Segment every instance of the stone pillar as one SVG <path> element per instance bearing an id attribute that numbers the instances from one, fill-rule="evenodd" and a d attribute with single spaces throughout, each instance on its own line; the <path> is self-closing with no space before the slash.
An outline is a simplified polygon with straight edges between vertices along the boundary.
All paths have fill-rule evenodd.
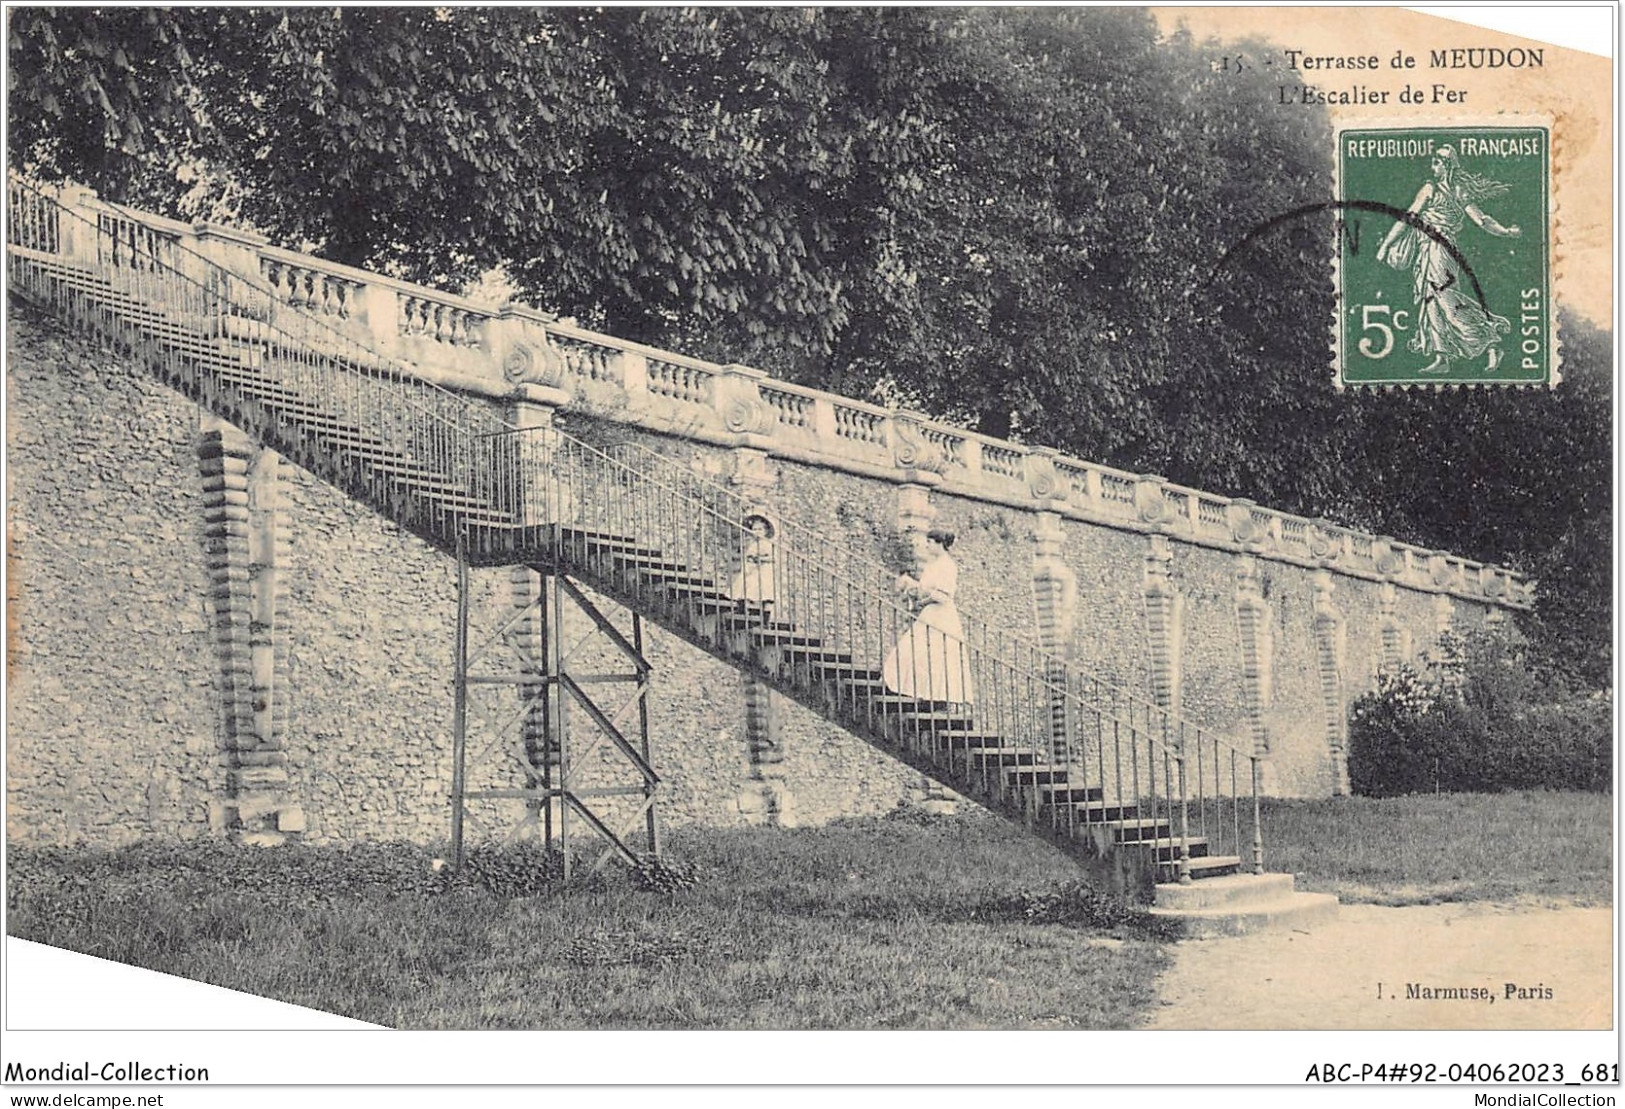
<path id="1" fill-rule="evenodd" d="M 286 834 L 304 831 L 304 813 L 287 798 L 288 778 L 276 702 L 287 694 L 277 681 L 278 608 L 276 454 L 256 448 L 239 429 L 210 416 L 205 421 L 198 451 L 204 491 L 203 545 L 221 680 L 223 792 L 211 805 L 211 826 L 255 845 L 270 846 L 285 842 Z"/>
<path id="2" fill-rule="evenodd" d="M 1378 620 L 1379 642 L 1379 670 L 1392 670 L 1408 659 L 1410 652 L 1410 636 L 1397 617 L 1397 587 L 1392 581 L 1384 581 L 1379 588 Z"/>
<path id="3" fill-rule="evenodd" d="M 1432 611 L 1435 640 L 1442 640 L 1452 629 L 1454 621 L 1455 609 L 1453 600 L 1448 594 L 1440 593 L 1434 595 L 1432 599 Z"/>
<path id="4" fill-rule="evenodd" d="M 935 517 L 935 508 L 930 502 L 930 487 L 924 484 L 910 482 L 897 485 L 897 529 L 906 541 L 917 535 L 925 535 Z"/>
<path id="5" fill-rule="evenodd" d="M 241 279 L 222 289 L 217 275 L 205 267 L 191 274 L 205 287 L 230 300 L 233 311 L 226 312 L 223 305 L 213 306 L 217 320 L 199 321 L 208 327 L 215 323 L 240 329 L 241 334 L 252 332 L 247 320 L 266 321 L 275 318 L 274 298 L 261 289 L 263 281 L 259 250 L 269 242 L 265 237 L 243 229 L 206 223 L 194 224 L 192 246 L 205 258 L 228 273 Z M 183 256 L 182 269 L 195 269 Z"/>
<path id="6" fill-rule="evenodd" d="M 1172 573 L 1173 555 L 1170 542 L 1166 535 L 1148 535 L 1148 552 L 1145 559 L 1144 579 L 1145 619 L 1150 656 L 1152 693 L 1157 704 L 1172 714 L 1180 712 L 1182 677 L 1181 653 L 1183 641 L 1184 599 L 1174 582 Z"/>
<path id="7" fill-rule="evenodd" d="M 509 421 L 522 431 L 506 437 L 514 446 L 511 459 L 501 459 L 495 467 L 501 475 L 493 495 L 498 504 L 514 511 L 522 524 L 532 526 L 575 523 L 581 505 L 580 474 L 559 457 L 557 436 L 553 433 L 555 412 L 569 399 L 561 388 L 521 383 L 522 396 L 511 403 Z M 595 523 L 613 528 L 620 522 L 595 518 Z"/>
<path id="8" fill-rule="evenodd" d="M 272 730 L 286 749 L 296 722 L 290 655 L 288 574 L 283 572 L 285 555 L 291 548 L 288 518 L 280 503 L 280 485 L 281 467 L 277 466 L 278 481 L 271 489 L 272 498 L 269 523 L 270 545 L 276 572 L 273 576 L 271 609 L 274 633 L 272 637 L 273 673 Z M 285 832 L 301 832 L 305 831 L 303 810 L 291 808 L 278 816 L 279 828 Z"/>
<path id="9" fill-rule="evenodd" d="M 745 730 L 750 781 L 739 801 L 741 810 L 767 824 L 793 828 L 797 822 L 795 797 L 784 781 L 785 751 L 781 735 L 779 698 L 760 677 L 743 676 L 746 715 Z M 777 519 L 767 502 L 769 492 L 777 483 L 777 474 L 769 467 L 767 451 L 756 446 L 737 446 L 733 451 L 729 484 L 738 490 L 748 512 L 758 511 L 772 521 Z M 727 411 L 754 412 L 748 395 L 734 396 Z M 747 442 L 748 429 L 729 426 Z M 754 391 L 754 379 L 741 375 Z M 786 584 L 775 580 L 775 592 Z M 766 409 L 758 399 L 754 404 Z M 785 541 L 781 534 L 774 541 Z"/>
<path id="10" fill-rule="evenodd" d="M 1036 609 L 1039 647 L 1050 659 L 1047 678 L 1052 685 L 1064 686 L 1067 677 L 1064 662 L 1069 655 L 1077 597 L 1076 575 L 1065 562 L 1062 550 L 1064 535 L 1060 514 L 1052 511 L 1039 511 L 1034 535 L 1033 585 Z M 1074 723 L 1069 721 L 1064 696 L 1052 697 L 1051 712 L 1051 757 L 1061 761 L 1069 753 Z"/>
<path id="11" fill-rule="evenodd" d="M 511 607 L 522 615 L 510 628 L 507 634 L 510 645 L 522 662 L 522 670 L 540 676 L 548 672 L 546 619 L 541 608 L 548 602 L 543 593 L 540 575 L 529 567 L 516 565 L 510 569 L 509 596 Z M 523 707 L 520 729 L 527 765 L 526 788 L 537 788 L 547 779 L 547 768 L 557 764 L 558 748 L 549 742 L 547 707 L 552 690 L 540 683 L 516 686 Z M 541 803 L 532 803 L 531 810 L 540 812 Z"/>
<path id="12" fill-rule="evenodd" d="M 1312 574 L 1313 602 L 1313 620 L 1318 668 L 1324 709 L 1332 791 L 1333 795 L 1347 795 L 1349 791 L 1347 755 L 1347 709 L 1344 679 L 1345 635 L 1344 619 L 1333 598 L 1335 583 L 1331 571 L 1320 569 Z"/>
<path id="13" fill-rule="evenodd" d="M 1267 793 L 1274 791 L 1275 776 L 1270 758 L 1271 746 L 1266 713 L 1272 699 L 1272 671 L 1273 635 L 1271 610 L 1263 595 L 1257 557 L 1250 555 L 1240 555 L 1236 572 L 1236 599 L 1241 657 L 1241 690 L 1246 723 L 1252 740 L 1253 754 L 1261 760 L 1261 788 Z"/>

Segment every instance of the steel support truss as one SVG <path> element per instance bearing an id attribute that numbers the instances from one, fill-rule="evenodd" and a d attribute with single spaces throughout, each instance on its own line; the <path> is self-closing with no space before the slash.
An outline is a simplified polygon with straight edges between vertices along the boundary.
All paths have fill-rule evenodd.
<path id="1" fill-rule="evenodd" d="M 601 848 L 591 870 L 598 871 L 614 856 L 634 864 L 661 851 L 656 805 L 660 781 L 652 766 L 647 697 L 652 669 L 643 654 L 642 617 L 630 611 L 630 630 L 624 631 L 570 579 L 554 567 L 511 567 L 508 604 L 477 605 L 469 561 L 458 559 L 458 609 L 455 654 L 451 851 L 457 867 L 465 861 L 465 823 L 478 822 L 469 802 L 519 802 L 523 809 L 502 842 L 533 838 L 560 851 L 566 879 L 571 875 L 573 845 L 584 834 Z M 475 607 L 499 610 L 482 628 L 483 637 L 476 640 Z"/>

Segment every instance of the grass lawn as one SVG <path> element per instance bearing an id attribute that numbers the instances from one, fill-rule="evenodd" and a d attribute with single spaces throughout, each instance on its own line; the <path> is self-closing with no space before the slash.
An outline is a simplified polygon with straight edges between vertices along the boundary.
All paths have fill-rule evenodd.
<path id="1" fill-rule="evenodd" d="M 817 829 L 684 830 L 669 836 L 666 889 L 655 891 L 624 869 L 567 884 L 544 879 L 536 851 L 481 855 L 456 883 L 432 870 L 429 850 L 396 845 L 254 851 L 214 841 L 144 844 L 120 851 L 10 848 L 8 894 L 12 935 L 389 1026 L 408 1028 L 666 1028 L 799 1029 L 1132 1028 L 1155 1004 L 1155 979 L 1170 957 L 1166 941 L 1137 911 L 1078 886 L 1079 870 L 1061 853 L 1002 820 L 975 812 L 961 817 L 852 820 Z M 1608 905 L 1612 896 L 1611 796 L 1595 794 L 1519 793 L 1267 802 L 1265 816 L 1267 868 L 1298 874 L 1300 889 L 1332 891 L 1344 900 L 1399 905 L 1440 901 L 1546 899 Z"/>
<path id="2" fill-rule="evenodd" d="M 1613 899 L 1612 795 L 1576 792 L 1516 792 L 1503 794 L 1433 794 L 1381 799 L 1353 797 L 1311 801 L 1268 801 L 1264 813 L 1266 870 L 1296 873 L 1300 889 L 1334 892 L 1343 901 L 1395 905 L 1448 901 L 1542 899 L 1608 906 Z"/>
<path id="3" fill-rule="evenodd" d="M 698 882 L 666 893 L 640 889 L 629 872 L 542 888 L 535 896 L 497 896 L 486 887 L 438 889 L 428 853 L 414 848 L 238 850 L 217 843 L 146 845 L 116 853 L 10 850 L 10 932 L 20 937 L 390 1026 L 412 1028 L 1131 1028 L 1150 1007 L 1167 948 L 1128 911 L 1067 888 L 1078 873 L 1062 854 L 1000 820 L 981 815 L 931 820 L 866 820 L 807 830 L 687 831 L 670 836 L 669 856 L 695 865 Z"/>

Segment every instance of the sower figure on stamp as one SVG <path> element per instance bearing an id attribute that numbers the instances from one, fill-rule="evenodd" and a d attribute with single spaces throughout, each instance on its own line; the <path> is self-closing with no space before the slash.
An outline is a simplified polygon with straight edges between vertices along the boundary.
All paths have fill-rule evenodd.
<path id="1" fill-rule="evenodd" d="M 934 528 L 923 537 L 918 579 L 905 573 L 895 581 L 904 606 L 917 612 L 912 626 L 885 658 L 882 669 L 883 681 L 888 691 L 925 701 L 969 704 L 974 700 L 968 658 L 964 648 L 961 618 L 954 603 L 957 586 L 957 566 L 947 552 L 956 538 L 951 532 Z"/>
<path id="2" fill-rule="evenodd" d="M 1439 146 L 1431 161 L 1432 180 L 1423 184 L 1409 208 L 1434 235 L 1404 221 L 1396 222 L 1377 250 L 1376 258 L 1395 269 L 1413 273 L 1413 297 L 1417 304 L 1416 330 L 1407 345 L 1411 350 L 1434 358 L 1420 373 L 1448 373 L 1452 360 L 1470 360 L 1488 351 L 1487 371 L 1495 371 L 1503 355 L 1497 343 L 1511 329 L 1509 320 L 1482 307 L 1446 242 L 1453 247 L 1467 219 L 1497 238 L 1521 236 L 1520 227 L 1501 225 L 1478 207 L 1479 201 L 1508 192 L 1508 186 L 1463 169 L 1453 146 Z"/>

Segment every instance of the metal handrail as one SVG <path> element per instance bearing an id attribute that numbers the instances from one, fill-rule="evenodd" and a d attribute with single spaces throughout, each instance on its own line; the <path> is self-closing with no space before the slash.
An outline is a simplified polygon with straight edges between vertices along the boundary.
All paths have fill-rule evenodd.
<path id="1" fill-rule="evenodd" d="M 1048 651 L 1017 631 L 989 626 L 986 631 L 1009 642 L 1012 650 L 1027 652 L 1046 667 L 1053 666 L 1066 676 L 1064 681 L 1086 683 L 1091 690 L 1108 692 L 1113 700 L 1122 700 L 1153 715 L 1166 719 L 1171 727 L 1180 731 L 1194 730 L 1196 742 L 1211 741 L 1243 757 L 1255 758 L 1229 737 L 1171 711 L 1125 685 L 1075 673 L 1075 667 L 1060 656 Z M 618 449 L 629 449 L 647 461 L 648 468 L 668 471 L 675 480 L 704 489 L 707 495 L 732 502 L 739 518 L 760 508 L 735 491 L 714 480 L 686 469 L 667 456 L 640 443 L 618 444 Z M 775 507 L 771 515 L 782 529 L 811 538 L 839 554 L 841 565 L 866 567 L 871 581 L 883 582 L 895 577 L 897 573 L 857 548 L 842 542 L 825 538 L 822 532 L 802 522 L 793 515 Z M 510 434 L 506 431 L 489 434 Z"/>
<path id="2" fill-rule="evenodd" d="M 660 464 L 637 468 L 553 428 L 517 429 L 456 394 L 404 374 L 381 355 L 296 309 L 280 304 L 276 313 L 319 333 L 313 340 L 262 316 L 268 290 L 181 246 L 182 259 L 170 259 L 132 240 L 110 266 L 103 296 L 129 298 L 117 311 L 151 316 L 142 332 L 152 354 L 209 400 L 221 401 L 199 370 L 150 337 L 153 329 L 204 324 L 203 335 L 257 344 L 286 375 L 292 362 L 294 385 L 311 379 L 311 401 L 329 401 L 362 432 L 376 437 L 464 491 L 461 509 L 426 496 L 429 520 L 403 513 L 445 542 L 469 542 L 469 507 L 487 506 L 498 524 L 520 530 L 545 524 L 567 552 L 564 504 L 615 534 L 656 542 L 677 568 L 615 579 L 584 537 L 574 562 L 607 586 L 667 614 L 699 640 L 720 635 L 703 591 L 714 591 L 754 540 L 743 524 L 747 502 L 735 492 L 703 483 L 703 496 L 690 491 L 695 477 L 657 454 Z M 978 783 L 986 796 L 1003 794 L 1002 764 L 964 737 L 1016 740 L 1041 765 L 1076 770 L 1097 793 L 1102 823 L 1111 806 L 1149 799 L 1154 831 L 1164 809 L 1171 829 L 1178 804 L 1179 845 L 1172 857 L 1183 875 L 1188 861 L 1187 774 L 1194 751 L 1199 804 L 1205 826 L 1205 766 L 1218 778 L 1221 745 L 1230 752 L 1232 791 L 1210 795 L 1216 805 L 1233 805 L 1233 844 L 1241 855 L 1238 753 L 1252 762 L 1255 868 L 1260 864 L 1256 825 L 1258 761 L 1153 705 L 1129 701 L 1126 714 L 1080 696 L 1063 662 L 990 627 L 955 636 L 922 620 L 890 591 L 832 570 L 831 541 L 791 522 L 773 554 L 773 575 L 801 588 L 781 591 L 773 581 L 775 617 L 822 646 L 774 680 L 829 690 L 837 717 L 887 732 L 924 760 Z M 13 178 L 7 235 L 17 261 L 61 251 L 61 225 L 30 243 L 23 200 L 66 208 Z M 761 609 L 756 633 L 772 632 L 749 579 L 735 589 L 743 615 Z M 372 476 L 369 488 L 375 506 L 402 515 L 387 482 Z M 427 437 L 409 417 L 404 448 L 396 415 L 403 407 L 435 427 Z M 469 418 L 455 422 L 415 399 L 420 391 Z M 1080 810 L 1050 803 L 1050 822 L 1074 822 Z M 724 653 L 748 667 L 757 654 L 734 644 Z M 21 285 L 50 283 L 13 263 Z M 1044 793 L 1036 775 L 1023 803 L 1035 806 Z M 93 313 L 92 325 L 120 336 L 119 326 Z M 917 706 L 973 701 L 974 711 Z M 898 658 L 906 643 L 912 650 L 913 679 Z M 231 335 L 227 319 L 251 321 L 244 334 Z M 758 561 L 755 592 L 765 594 L 765 568 Z M 275 442 L 278 431 L 262 421 L 261 436 Z M 104 228 L 69 212 L 99 237 Z M 373 388 L 364 399 L 357 391 L 357 379 Z M 343 459 L 329 467 L 345 478 Z M 1086 805 L 1083 823 L 1096 823 Z"/>
<path id="3" fill-rule="evenodd" d="M 239 309 L 230 318 L 243 320 L 297 342 L 312 342 L 277 323 L 276 317 L 293 317 L 304 331 L 318 332 L 321 343 L 338 347 L 343 368 L 409 386 L 444 403 L 446 408 L 485 424 L 488 433 L 516 428 L 492 409 L 471 404 L 464 395 L 423 378 L 413 366 L 352 337 L 317 316 L 278 299 L 277 290 L 262 277 L 228 269 L 157 228 L 153 232 L 170 238 L 169 249 L 185 256 L 188 265 L 205 275 L 202 281 L 177 266 L 168 266 L 169 277 L 205 289 L 212 280 L 227 290 L 238 284 L 257 294 L 258 303 L 234 300 L 224 293 L 220 297 L 227 306 Z M 66 215 L 102 237 L 105 229 L 50 196 L 42 186 L 11 170 L 7 183 L 52 206 L 58 219 Z M 97 197 L 96 206 L 134 224 L 149 224 L 152 216 Z M 457 426 L 440 411 L 426 409 L 425 417 Z M 13 237 L 13 219 L 8 219 L 8 246 L 28 248 Z M 8 206 L 8 217 L 19 207 L 14 196 Z M 401 397 L 408 405 L 419 404 L 408 392 Z M 274 315 L 259 316 L 268 306 Z M 459 430 L 480 434 L 466 427 Z M 60 245 L 60 228 L 55 241 Z"/>

